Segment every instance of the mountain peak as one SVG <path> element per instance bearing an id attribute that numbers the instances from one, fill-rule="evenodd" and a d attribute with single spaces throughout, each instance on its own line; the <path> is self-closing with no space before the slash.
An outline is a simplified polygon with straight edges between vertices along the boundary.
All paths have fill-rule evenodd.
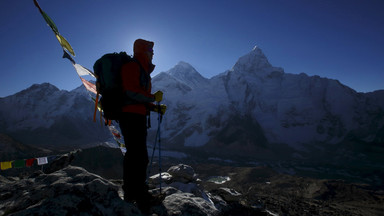
<path id="1" fill-rule="evenodd" d="M 249 72 L 260 71 L 264 71 L 264 70 L 272 67 L 268 60 L 261 49 L 257 46 L 255 46 L 252 50 L 252 51 L 245 55 L 239 58 L 239 59 L 233 67 L 233 70 L 238 71 L 245 71 Z"/>
<path id="2" fill-rule="evenodd" d="M 181 61 L 172 68 L 168 71 L 169 74 L 177 78 L 183 76 L 185 76 L 185 74 L 192 74 L 197 75 L 197 74 L 201 76 L 196 70 L 193 66 L 186 62 L 182 61 Z"/>
<path id="3" fill-rule="evenodd" d="M 175 66 L 178 66 L 186 68 L 193 68 L 193 66 L 188 63 L 183 61 L 179 61 L 177 65 Z"/>
<path id="4" fill-rule="evenodd" d="M 193 87 L 199 85 L 199 84 L 207 82 L 207 79 L 202 76 L 199 72 L 198 73 L 194 67 L 193 67 L 188 63 L 181 61 L 180 62 L 168 71 L 167 72 L 167 73 L 175 78 L 191 87 Z"/>
<path id="5" fill-rule="evenodd" d="M 39 96 L 51 94 L 55 92 L 60 91 L 57 87 L 49 83 L 44 83 L 40 84 L 34 84 L 18 93 L 15 94 L 19 96 L 30 95 L 41 95 Z"/>
<path id="6" fill-rule="evenodd" d="M 29 91 L 37 90 L 54 91 L 59 91 L 59 89 L 55 86 L 49 83 L 45 82 L 45 83 L 39 84 L 35 84 L 31 85 L 29 88 L 25 89 Z"/>
<path id="7" fill-rule="evenodd" d="M 265 55 L 264 54 L 261 49 L 262 48 L 257 47 L 259 46 L 254 46 L 254 47 L 251 52 L 256 52 L 261 55 Z"/>

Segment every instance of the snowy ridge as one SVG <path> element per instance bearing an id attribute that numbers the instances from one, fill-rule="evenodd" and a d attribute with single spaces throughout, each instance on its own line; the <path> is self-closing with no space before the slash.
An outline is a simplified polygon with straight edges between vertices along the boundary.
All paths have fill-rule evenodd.
<path id="1" fill-rule="evenodd" d="M 305 145 L 316 145 L 320 143 L 334 144 L 350 138 L 366 142 L 384 143 L 384 97 L 383 90 L 365 94 L 359 93 L 335 80 L 302 74 L 286 74 L 282 68 L 272 66 L 260 48 L 255 47 L 251 52 L 239 58 L 232 69 L 209 79 L 202 77 L 189 63 L 181 62 L 167 72 L 163 72 L 152 78 L 153 91 L 160 90 L 164 92 L 164 104 L 168 105 L 167 112 L 163 119 L 162 138 L 167 147 L 179 149 L 185 146 L 195 147 L 202 146 L 224 152 L 243 154 L 266 151 L 266 147 L 273 143 L 281 143 L 300 150 Z M 60 90 L 50 84 L 45 83 L 40 85 L 34 85 L 27 89 L 16 94 L 0 99 L 0 132 L 21 137 L 21 141 L 36 143 L 52 143 L 59 139 L 63 143 L 72 143 L 104 142 L 110 139 L 106 128 L 92 122 L 93 112 L 93 105 L 83 86 L 69 92 Z M 156 131 L 157 114 L 152 114 L 153 127 L 149 132 L 153 135 Z"/>
<path id="2" fill-rule="evenodd" d="M 96 124 L 92 121 L 94 105 L 84 87 L 82 86 L 71 91 L 60 90 L 56 87 L 48 83 L 36 84 L 16 94 L 0 99 L 0 132 L 8 134 L 26 144 L 53 149 L 65 149 L 65 146 L 75 146 L 77 147 L 90 145 L 88 143 L 102 142 L 108 137 L 108 133 L 100 124 Z"/>
<path id="3" fill-rule="evenodd" d="M 0 111 L 2 113 L 7 113 L 7 119 L 13 123 L 6 129 L 10 130 L 27 129 L 33 130 L 40 127 L 47 128 L 53 125 L 55 119 L 59 116 L 68 115 L 71 113 L 85 113 L 85 106 L 79 106 L 77 99 L 80 97 L 84 97 L 84 102 L 88 102 L 85 96 L 86 90 L 82 88 L 78 88 L 72 91 L 79 97 L 73 97 L 71 93 L 67 91 L 62 91 L 51 84 L 47 83 L 42 84 L 35 84 L 28 88 L 10 97 L 4 98 Z"/>
<path id="4" fill-rule="evenodd" d="M 179 78 L 183 68 L 185 73 L 190 75 L 189 80 L 199 80 L 201 75 L 191 73 L 189 68 L 178 67 L 177 73 L 173 72 L 168 72 L 169 77 L 175 78 L 175 80 L 163 77 L 155 77 L 153 81 L 154 88 L 165 91 L 165 103 L 168 107 L 165 123 L 165 136 L 177 145 L 194 146 L 201 146 L 211 143 L 217 143 L 217 135 L 224 131 L 240 130 L 238 132 L 244 134 L 249 125 L 245 125 L 240 129 L 233 128 L 233 123 L 241 126 L 242 122 L 232 122 L 231 117 L 238 116 L 245 118 L 252 117 L 254 129 L 261 125 L 261 132 L 266 138 L 269 143 L 285 143 L 295 148 L 299 148 L 304 144 L 321 142 L 326 143 L 339 143 L 348 135 L 358 132 L 359 139 L 371 142 L 379 137 L 378 133 L 383 126 L 383 114 L 384 106 L 377 101 L 383 101 L 383 95 L 358 93 L 338 81 L 304 74 L 285 74 L 282 68 L 274 67 L 270 64 L 260 48 L 255 47 L 251 52 L 239 58 L 231 70 L 201 82 L 200 86 L 195 86 L 188 91 L 178 91 L 169 87 L 177 82 L 184 83 Z M 381 123 L 374 121 L 377 117 L 381 118 Z M 244 138 L 246 142 L 250 142 L 249 138 Z M 256 142 L 251 145 L 258 145 Z M 378 96 L 382 100 L 377 100 Z"/>

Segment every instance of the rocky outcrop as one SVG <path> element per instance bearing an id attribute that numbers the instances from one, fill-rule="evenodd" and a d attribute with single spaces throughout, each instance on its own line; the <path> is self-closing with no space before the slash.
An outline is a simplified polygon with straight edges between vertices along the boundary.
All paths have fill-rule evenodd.
<path id="1" fill-rule="evenodd" d="M 221 216 L 228 215 L 268 215 L 264 209 L 259 209 L 241 204 L 240 194 L 233 189 L 223 188 L 218 191 L 214 190 L 210 191 L 205 190 L 202 181 L 191 166 L 183 164 L 177 164 L 179 165 L 171 166 L 166 172 L 162 173 L 161 181 L 163 185 L 163 193 L 167 195 L 162 205 L 167 209 L 162 212 L 157 211 L 156 213 L 160 215 L 217 215 Z M 159 174 L 150 177 L 149 185 L 157 185 L 157 192 L 160 181 Z"/>
<path id="2" fill-rule="evenodd" d="M 65 157 L 60 157 L 54 168 L 59 170 L 47 169 L 54 172 L 48 174 L 38 171 L 27 177 L 22 178 L 16 177 L 6 177 L 0 176 L 0 215 L 11 215 L 15 216 L 32 215 L 143 215 L 134 203 L 128 203 L 122 200 L 123 194 L 121 190 L 120 180 L 109 181 L 80 167 L 72 166 L 62 163 Z M 242 209 L 237 206 L 232 205 L 229 203 L 237 203 L 236 199 L 229 200 L 230 194 L 226 194 L 229 190 L 223 190 L 221 195 L 213 195 L 204 190 L 192 167 L 184 164 L 179 164 L 168 169 L 167 172 L 162 173 L 162 187 L 161 192 L 166 196 L 161 204 L 151 207 L 152 214 L 161 216 L 194 215 L 228 215 L 235 208 Z M 158 174 L 150 178 L 151 193 L 155 195 L 160 192 L 159 184 L 159 176 Z M 63 164 L 64 168 L 60 169 L 58 164 Z M 261 215 L 262 211 L 258 211 L 260 214 L 255 215 Z"/>
<path id="3" fill-rule="evenodd" d="M 366 185 L 351 184 L 338 180 L 319 180 L 287 175 L 277 173 L 266 167 L 234 167 L 203 164 L 195 164 L 195 169 L 188 165 L 181 164 L 170 167 L 167 171 L 162 173 L 160 182 L 159 174 L 150 177 L 149 184 L 153 195 L 159 194 L 161 181 L 161 192 L 165 197 L 160 204 L 151 207 L 151 216 L 167 216 L 200 215 L 219 216 L 240 215 L 244 216 L 253 215 L 259 216 L 280 215 L 366 215 L 370 216 L 377 215 L 383 212 L 384 194 L 382 188 L 373 189 Z M 121 180 L 108 180 L 98 175 L 89 172 L 83 168 L 69 165 L 65 162 L 71 158 L 65 155 L 58 158 L 56 163 L 52 169 L 48 169 L 51 173 L 36 172 L 26 177 L 5 177 L 0 175 L 0 215 L 22 216 L 28 215 L 143 215 L 134 203 L 125 202 L 122 198 Z M 198 174 L 194 171 L 198 169 Z"/>
<path id="4" fill-rule="evenodd" d="M 87 171 L 79 167 L 69 166 L 65 168 L 49 174 L 38 172 L 24 179 L 10 179 L 0 178 L 0 215 L 12 215 L 16 216 L 31 215 L 127 215 L 140 215 L 140 211 L 132 204 L 124 202 L 118 195 L 118 186 L 109 181 Z"/>
<path id="5" fill-rule="evenodd" d="M 158 188 L 159 184 L 162 183 L 164 188 L 164 193 L 166 197 L 163 202 L 163 204 L 166 210 L 166 215 L 218 215 L 219 212 L 215 205 L 203 189 L 199 184 L 194 169 L 188 165 L 180 164 L 170 167 L 166 172 L 161 174 L 161 180 L 159 174 L 153 176 L 149 178 L 149 184 L 153 186 L 153 185 L 157 185 L 156 188 Z M 157 212 L 160 214 L 162 212 Z"/>

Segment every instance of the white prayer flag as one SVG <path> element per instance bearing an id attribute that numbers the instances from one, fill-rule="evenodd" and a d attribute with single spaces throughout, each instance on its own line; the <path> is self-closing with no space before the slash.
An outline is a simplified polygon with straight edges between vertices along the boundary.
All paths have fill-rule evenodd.
<path id="1" fill-rule="evenodd" d="M 126 151 L 127 151 L 125 147 L 120 147 L 122 154 L 125 155 Z"/>
<path id="2" fill-rule="evenodd" d="M 83 65 L 77 64 L 73 64 L 74 68 L 75 66 L 76 71 L 80 77 L 81 76 L 90 75 L 90 76 L 95 77 L 94 73 L 82 66 Z"/>
<path id="3" fill-rule="evenodd" d="M 48 160 L 47 157 L 40 157 L 42 158 L 37 158 L 38 165 L 41 165 L 48 164 Z"/>

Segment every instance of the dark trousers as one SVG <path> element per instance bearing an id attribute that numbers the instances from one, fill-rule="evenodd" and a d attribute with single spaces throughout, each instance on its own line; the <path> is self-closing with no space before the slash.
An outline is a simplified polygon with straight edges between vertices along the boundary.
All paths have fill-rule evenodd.
<path id="1" fill-rule="evenodd" d="M 124 193 L 124 197 L 126 200 L 131 199 L 135 200 L 140 198 L 143 194 L 147 193 L 148 189 L 146 184 L 147 166 L 149 162 L 146 141 L 147 133 L 146 116 L 138 114 L 132 113 L 123 113 L 122 117 L 119 121 L 120 128 L 122 132 L 124 139 L 125 144 L 127 151 L 124 157 L 124 164 L 123 177 L 124 183 L 123 187 Z"/>

